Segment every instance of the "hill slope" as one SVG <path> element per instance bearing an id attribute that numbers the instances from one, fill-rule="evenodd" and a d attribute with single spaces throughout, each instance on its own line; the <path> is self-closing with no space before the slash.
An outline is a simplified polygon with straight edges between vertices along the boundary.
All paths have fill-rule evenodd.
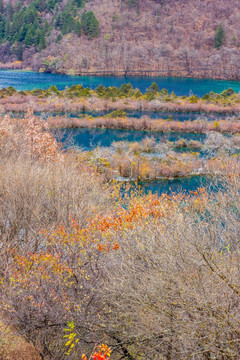
<path id="1" fill-rule="evenodd" d="M 40 15 L 40 26 L 38 43 L 28 45 L 24 43 L 21 57 L 24 66 L 30 66 L 37 70 L 77 74 L 88 72 L 105 71 L 141 74 L 148 70 L 161 71 L 159 75 L 177 75 L 203 77 L 238 78 L 238 66 L 240 58 L 240 2 L 236 0 L 225 1 L 221 0 L 103 0 L 75 1 L 75 9 L 67 21 L 68 25 L 64 28 L 62 15 L 69 5 L 65 1 L 49 0 L 44 4 L 45 8 Z M 82 14 L 93 11 L 98 22 L 94 36 L 89 35 L 88 30 L 84 29 L 82 22 Z M 12 49 L 17 47 L 16 42 L 12 45 L 4 40 L 0 50 L 0 57 L 2 61 L 17 60 L 18 54 L 14 53 Z M 61 13 L 60 26 L 57 22 Z M 151 72 L 150 75 L 154 75 L 158 72 Z M 39 43 L 42 35 L 42 45 Z M 222 34 L 220 29 L 222 23 Z"/>

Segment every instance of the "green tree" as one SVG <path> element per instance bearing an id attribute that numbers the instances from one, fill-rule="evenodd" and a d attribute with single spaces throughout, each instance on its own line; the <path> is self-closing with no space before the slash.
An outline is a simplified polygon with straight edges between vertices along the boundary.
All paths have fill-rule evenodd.
<path id="1" fill-rule="evenodd" d="M 154 82 L 153 82 L 151 86 L 149 88 L 150 91 L 154 93 L 155 93 L 159 92 L 159 88 L 157 84 Z"/>
<path id="2" fill-rule="evenodd" d="M 66 22 L 65 22 L 62 27 L 62 33 L 64 36 L 67 32 L 67 29 L 68 27 Z"/>
<path id="3" fill-rule="evenodd" d="M 58 14 L 55 21 L 55 28 L 61 27 L 62 23 L 62 18 L 60 14 Z"/>
<path id="4" fill-rule="evenodd" d="M 39 51 L 41 51 L 46 48 L 47 45 L 46 44 L 45 35 L 44 31 L 42 31 L 39 43 Z"/>
<path id="5" fill-rule="evenodd" d="M 62 33 L 65 34 L 68 32 L 72 31 L 74 27 L 74 19 L 72 15 L 73 8 L 72 3 L 71 1 L 68 1 L 64 9 L 64 11 L 62 14 Z"/>
<path id="6" fill-rule="evenodd" d="M 38 0 L 34 2 L 34 6 L 37 11 L 42 12 L 46 9 L 45 4 L 45 0 Z"/>
<path id="7" fill-rule="evenodd" d="M 126 96 L 130 96 L 134 91 L 134 90 L 131 84 L 129 83 L 127 84 L 122 84 L 120 88 L 120 92 L 124 95 Z"/>
<path id="8" fill-rule="evenodd" d="M 70 16 L 67 26 L 67 31 L 68 33 L 74 30 L 75 21 L 73 16 Z"/>
<path id="9" fill-rule="evenodd" d="M 14 9 L 11 0 L 9 3 L 8 1 L 5 12 L 6 13 L 6 17 L 9 17 L 11 20 L 14 13 Z"/>
<path id="10" fill-rule="evenodd" d="M 85 4 L 84 0 L 75 0 L 74 2 L 77 6 L 78 7 L 80 8 L 84 6 Z"/>
<path id="11" fill-rule="evenodd" d="M 14 10 L 15 13 L 18 13 L 22 7 L 22 1 L 18 1 L 15 5 Z"/>
<path id="12" fill-rule="evenodd" d="M 28 9 L 25 14 L 24 19 L 24 23 L 29 24 L 33 24 L 35 20 L 37 17 L 37 12 L 32 9 Z"/>
<path id="13" fill-rule="evenodd" d="M 6 22 L 5 23 L 5 36 L 6 40 L 10 40 L 10 35 L 11 25 L 10 18 L 8 17 Z"/>
<path id="14" fill-rule="evenodd" d="M 28 30 L 26 25 L 25 24 L 21 26 L 19 33 L 18 40 L 19 42 L 23 42 L 26 36 L 27 30 Z"/>
<path id="15" fill-rule="evenodd" d="M 82 31 L 82 27 L 79 21 L 77 21 L 79 20 L 75 21 L 74 29 L 74 33 L 79 36 L 81 36 Z"/>
<path id="16" fill-rule="evenodd" d="M 57 37 L 56 42 L 57 43 L 61 41 L 62 39 L 62 35 L 60 33 Z"/>
<path id="17" fill-rule="evenodd" d="M 48 32 L 48 31 L 50 27 L 50 26 L 47 20 L 44 21 L 43 30 L 45 33 Z"/>
<path id="18" fill-rule="evenodd" d="M 98 36 L 99 34 L 99 22 L 93 12 L 94 11 L 90 11 L 83 14 L 81 20 L 82 27 L 84 34 L 88 36 L 89 39 L 91 39 Z"/>
<path id="19" fill-rule="evenodd" d="M 12 50 L 15 55 L 16 55 L 18 60 L 22 61 L 23 50 L 24 50 L 23 44 L 19 43 L 17 43 L 13 45 L 13 49 Z"/>
<path id="20" fill-rule="evenodd" d="M 138 0 L 126 0 L 127 5 L 131 8 L 137 8 L 138 6 Z"/>
<path id="21" fill-rule="evenodd" d="M 11 38 L 13 38 L 17 32 L 17 35 L 19 35 L 18 32 L 19 34 L 20 24 L 20 20 L 21 20 L 19 15 L 16 12 L 13 17 L 13 20 L 11 24 Z"/>
<path id="22" fill-rule="evenodd" d="M 215 34 L 215 40 L 214 45 L 216 49 L 220 49 L 220 47 L 224 44 L 225 38 L 225 32 L 224 28 L 222 24 L 220 24 L 217 28 Z"/>
<path id="23" fill-rule="evenodd" d="M 29 26 L 28 30 L 27 31 L 26 36 L 24 41 L 26 46 L 29 47 L 33 45 L 35 41 L 34 40 L 35 35 L 33 26 Z"/>
<path id="24" fill-rule="evenodd" d="M 47 4 L 46 5 L 47 10 L 50 11 L 54 9 L 56 2 L 55 0 L 48 0 Z"/>
<path id="25" fill-rule="evenodd" d="M 1 13 L 0 16 L 0 41 L 4 39 L 5 35 L 5 20 L 3 15 Z"/>
<path id="26" fill-rule="evenodd" d="M 3 0 L 0 0 L 0 13 L 3 14 L 4 12 L 4 7 Z"/>

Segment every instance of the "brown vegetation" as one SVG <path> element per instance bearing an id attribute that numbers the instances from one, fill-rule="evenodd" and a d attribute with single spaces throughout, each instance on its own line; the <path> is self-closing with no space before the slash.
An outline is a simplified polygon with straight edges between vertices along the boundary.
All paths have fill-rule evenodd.
<path id="1" fill-rule="evenodd" d="M 153 120 L 145 116 L 139 119 L 129 118 L 117 118 L 101 117 L 95 118 L 89 117 L 77 118 L 57 117 L 49 117 L 47 121 L 50 127 L 57 128 L 96 128 L 119 129 L 139 130 L 157 132 L 170 132 L 203 133 L 210 131 L 235 134 L 240 132 L 240 122 L 234 119 L 214 121 L 202 120 L 200 116 L 198 120 L 180 122 L 182 121 L 164 120 Z"/>
<path id="2" fill-rule="evenodd" d="M 234 0 L 228 1 L 218 0 L 213 2 L 208 0 L 200 1 L 183 0 L 179 1 L 169 0 L 160 1 L 148 0 L 138 0 L 138 8 L 130 8 L 126 5 L 126 1 L 116 0 L 98 0 L 86 2 L 85 10 L 93 10 L 100 23 L 100 37 L 90 41 L 84 36 L 80 38 L 72 34 L 65 36 L 57 45 L 53 42 L 44 50 L 40 54 L 36 54 L 33 58 L 29 57 L 23 58 L 26 65 L 33 64 L 34 68 L 39 69 L 42 65 L 43 59 L 49 56 L 53 59 L 58 57 L 57 68 L 51 70 L 68 73 L 86 73 L 99 71 L 118 74 L 148 75 L 146 70 L 152 70 L 149 75 L 172 76 L 183 76 L 239 79 L 238 69 L 240 36 L 238 26 L 239 1 Z M 218 50 L 214 48 L 215 31 L 221 22 L 226 32 L 225 44 Z"/>
<path id="3" fill-rule="evenodd" d="M 86 35 L 79 36 L 73 33 L 65 34 L 60 42 L 55 43 L 60 30 L 54 29 L 46 40 L 47 48 L 38 53 L 38 48 L 25 48 L 22 58 L 24 67 L 31 67 L 38 70 L 45 67 L 47 71 L 74 74 L 97 74 L 133 75 L 186 76 L 208 78 L 239 79 L 239 73 L 238 69 L 240 36 L 238 26 L 239 2 L 235 0 L 224 1 L 220 0 L 213 1 L 169 0 L 158 1 L 154 0 L 137 0 L 132 2 L 136 5 L 130 8 L 126 0 L 92 0 L 86 2 L 85 7 L 79 12 L 93 10 L 100 24 L 100 36 L 90 41 Z M 214 47 L 215 31 L 221 23 L 225 31 L 224 43 L 219 50 Z M 11 54 L 8 43 L 1 45 L 0 50 L 2 57 L 6 63 L 13 63 L 16 59 L 16 55 Z M 50 20 L 51 13 L 47 13 L 45 19 Z M 30 1 L 24 1 L 27 5 Z"/>
<path id="4" fill-rule="evenodd" d="M 7 324 L 0 321 L 0 360 L 41 360 L 40 356 L 31 344 L 27 343 L 24 337 L 20 336 L 16 330 L 15 330 Z"/>
<path id="5" fill-rule="evenodd" d="M 1 118 L 0 139 L 0 220 L 1 247 L 0 291 L 1 317 L 37 348 L 43 360 L 79 359 L 82 353 L 89 357 L 95 344 L 103 339 L 112 349 L 112 359 L 137 360 L 151 358 L 161 359 L 232 360 L 237 359 L 240 351 L 239 342 L 239 285 L 240 258 L 239 243 L 240 185 L 239 176 L 240 172 L 238 158 L 227 161 L 212 159 L 212 167 L 218 175 L 219 192 L 212 192 L 201 189 L 189 195 L 157 196 L 134 193 L 121 196 L 118 186 L 105 185 L 90 167 L 85 166 L 73 152 L 65 153 L 58 148 L 56 153 L 56 143 L 40 122 L 29 113 L 25 120 L 13 121 L 7 117 Z M 153 140 L 147 139 L 141 144 L 147 152 L 153 150 Z M 69 321 L 73 324 L 72 340 L 68 343 L 64 337 L 68 331 Z M 38 150 L 41 143 L 41 155 Z"/>
<path id="6" fill-rule="evenodd" d="M 133 180 L 147 180 L 159 178 L 176 178 L 190 175 L 203 174 L 207 171 L 207 164 L 203 166 L 203 161 L 197 156 L 200 154 L 177 154 L 169 150 L 167 144 L 159 144 L 158 148 L 161 153 L 150 154 L 151 156 L 140 152 L 140 147 L 138 143 L 122 144 L 114 143 L 113 146 L 117 149 L 117 153 L 112 149 L 98 147 L 85 155 L 86 161 L 95 167 L 97 172 L 105 175 L 109 179 L 127 178 Z M 161 146 L 164 150 L 160 149 Z"/>
<path id="7" fill-rule="evenodd" d="M 240 95 L 235 93 L 225 94 L 207 94 L 201 98 L 194 96 L 177 96 L 174 94 L 165 93 L 166 89 L 159 92 L 147 92 L 144 94 L 138 93 L 138 89 L 124 95 L 117 88 L 117 94 L 111 88 L 107 88 L 108 96 L 103 96 L 99 95 L 98 91 L 91 91 L 87 88 L 85 89 L 80 87 L 80 91 L 75 92 L 67 89 L 60 92 L 56 88 L 44 90 L 23 91 L 17 92 L 14 88 L 0 89 L 0 103 L 4 111 L 21 112 L 26 112 L 26 102 L 34 111 L 41 112 L 68 112 L 72 113 L 80 111 L 133 111 L 160 111 L 183 112 L 188 112 L 216 114 L 218 113 L 227 114 L 236 114 L 240 113 Z"/>

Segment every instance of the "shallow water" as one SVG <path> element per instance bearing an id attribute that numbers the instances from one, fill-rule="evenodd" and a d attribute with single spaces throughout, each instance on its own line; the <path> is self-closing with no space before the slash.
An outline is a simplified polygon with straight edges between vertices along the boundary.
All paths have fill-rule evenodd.
<path id="1" fill-rule="evenodd" d="M 139 186 L 140 189 L 146 194 L 150 192 L 160 195 L 165 193 L 168 194 L 184 192 L 188 195 L 190 191 L 194 191 L 200 188 L 204 187 L 208 188 L 211 184 L 210 178 L 203 176 L 193 176 L 191 177 L 186 177 L 175 179 L 169 179 L 157 180 L 146 182 L 140 182 L 136 185 L 133 184 L 132 187 L 133 189 Z"/>
<path id="2" fill-rule="evenodd" d="M 23 90 L 40 88 L 45 89 L 53 85 L 62 90 L 74 84 L 81 84 L 85 87 L 94 89 L 101 84 L 105 86 L 121 86 L 122 84 L 130 82 L 134 88 L 139 88 L 143 93 L 153 82 L 157 83 L 160 89 L 166 88 L 170 92 L 174 91 L 178 95 L 188 95 L 193 94 L 201 96 L 211 91 L 218 93 L 222 92 L 230 87 L 238 93 L 240 90 L 240 82 L 220 80 L 197 79 L 185 78 L 153 77 L 88 77 L 38 73 L 34 72 L 7 70 L 0 70 L 0 88 L 12 86 L 18 90 Z M 90 129 L 76 129 L 72 130 L 66 130 L 60 134 L 61 141 L 65 141 L 70 134 L 72 139 L 71 145 L 83 148 L 85 150 L 89 150 L 99 146 L 110 146 L 113 141 L 140 141 L 147 136 L 154 136 L 157 141 L 176 141 L 181 138 L 188 140 L 197 140 L 203 142 L 205 138 L 205 134 L 168 133 L 164 134 L 160 133 L 128 130 Z M 146 193 L 150 192 L 159 194 L 185 191 L 186 192 L 193 191 L 200 187 L 208 185 L 209 181 L 205 176 L 193 176 L 177 179 L 158 180 L 147 182 L 139 182 L 138 186 Z M 146 115 L 153 119 L 161 118 L 166 119 L 170 116 L 175 120 L 183 121 L 188 120 L 194 120 L 201 114 L 197 113 L 148 112 L 130 112 L 126 115 L 137 118 Z M 87 114 L 94 116 L 105 115 L 106 113 L 101 114 L 92 112 Z M 72 114 L 69 116 L 76 116 L 76 114 Z M 215 114 L 212 118 L 216 118 Z"/>
<path id="3" fill-rule="evenodd" d="M 45 89 L 55 84 L 59 90 L 63 90 L 67 86 L 69 87 L 74 84 L 81 84 L 85 87 L 88 87 L 94 89 L 100 84 L 107 86 L 120 86 L 125 83 L 131 83 L 134 88 L 138 88 L 142 91 L 145 91 L 153 82 L 157 83 L 160 89 L 166 88 L 170 92 L 174 91 L 178 95 L 186 95 L 193 94 L 201 96 L 211 91 L 218 93 L 222 92 L 230 87 L 238 93 L 240 90 L 240 82 L 238 81 L 217 80 L 205 79 L 182 78 L 162 77 L 100 77 L 78 76 L 74 76 L 55 74 L 42 73 L 14 70 L 0 70 L 0 88 L 5 87 L 12 86 L 18 90 L 23 90 L 41 88 Z"/>
<path id="4" fill-rule="evenodd" d="M 178 121 L 193 121 L 197 119 L 202 118 L 212 121 L 221 119 L 225 119 L 231 117 L 230 115 L 226 114 L 210 114 L 195 112 L 184 112 L 162 111 L 130 111 L 126 110 L 125 112 L 129 118 L 133 118 L 138 119 L 144 116 L 146 116 L 153 120 L 158 119 L 166 119 Z M 95 118 L 98 117 L 102 117 L 107 115 L 111 113 L 111 111 L 81 111 L 83 112 L 69 113 L 60 112 L 62 113 L 54 113 L 48 112 L 50 113 L 43 114 L 36 112 L 35 114 L 38 116 L 42 116 L 46 118 L 52 116 L 66 116 L 70 118 L 80 118 L 86 116 L 91 116 Z"/>
<path id="5" fill-rule="evenodd" d="M 182 138 L 186 139 L 187 141 L 192 140 L 197 140 L 201 142 L 205 140 L 206 136 L 205 134 L 185 133 L 159 133 L 148 131 L 142 131 L 119 129 L 94 129 L 81 128 L 77 129 L 67 129 L 58 131 L 60 138 L 63 143 L 69 138 L 71 142 L 67 142 L 67 146 L 74 146 L 79 147 L 84 150 L 90 150 L 98 146 L 107 147 L 111 146 L 112 142 L 118 141 L 139 142 L 146 137 L 154 137 L 157 142 L 166 141 L 176 141 Z"/>

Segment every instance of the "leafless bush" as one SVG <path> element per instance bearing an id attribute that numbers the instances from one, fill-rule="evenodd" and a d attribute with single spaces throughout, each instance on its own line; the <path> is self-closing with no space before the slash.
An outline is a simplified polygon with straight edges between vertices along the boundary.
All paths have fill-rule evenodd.
<path id="1" fill-rule="evenodd" d="M 138 224 L 118 235 L 116 239 L 120 245 L 120 250 L 108 259 L 108 268 L 105 272 L 105 286 L 103 290 L 103 297 L 108 306 L 106 313 L 106 332 L 131 354 L 128 359 L 144 358 L 171 359 L 238 359 L 239 350 L 239 295 L 239 246 L 238 235 L 240 230 L 239 221 L 240 205 L 239 186 L 239 178 L 235 178 L 233 183 L 226 185 L 226 191 L 204 196 L 182 206 L 169 200 L 172 207 L 167 216 L 158 220 L 152 219 L 138 221 Z"/>

